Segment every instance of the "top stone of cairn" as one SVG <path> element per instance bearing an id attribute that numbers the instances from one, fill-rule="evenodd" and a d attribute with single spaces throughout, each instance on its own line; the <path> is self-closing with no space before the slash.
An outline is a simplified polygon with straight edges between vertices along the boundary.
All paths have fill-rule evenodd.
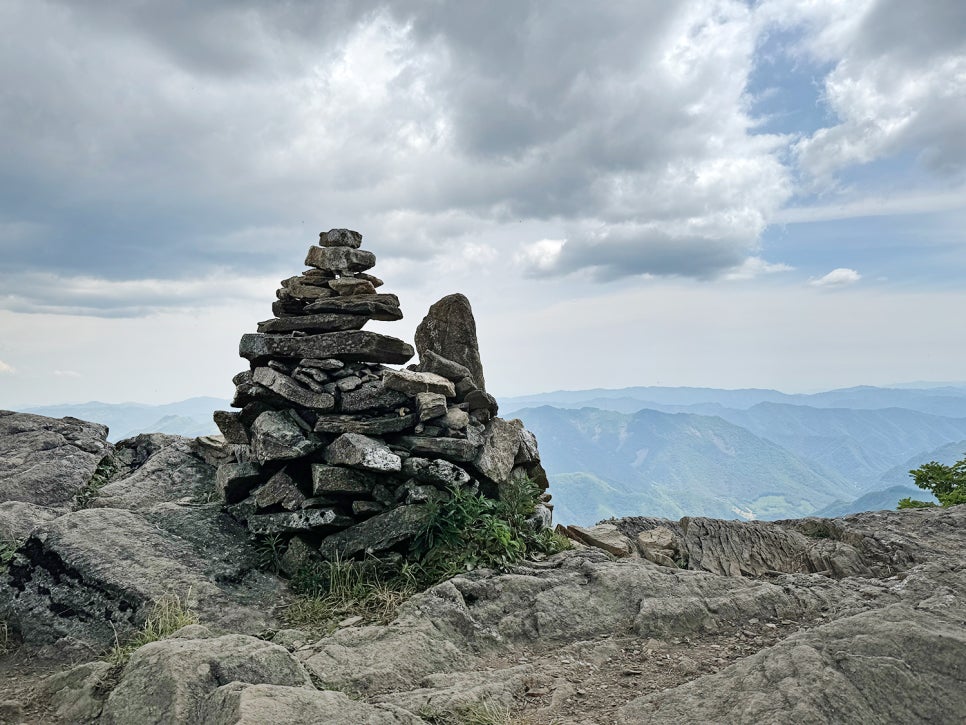
<path id="1" fill-rule="evenodd" d="M 332 229 L 327 232 L 320 233 L 319 247 L 347 247 L 357 249 L 361 246 L 362 239 L 362 235 L 358 232 L 352 230 L 339 228 L 341 229 Z"/>

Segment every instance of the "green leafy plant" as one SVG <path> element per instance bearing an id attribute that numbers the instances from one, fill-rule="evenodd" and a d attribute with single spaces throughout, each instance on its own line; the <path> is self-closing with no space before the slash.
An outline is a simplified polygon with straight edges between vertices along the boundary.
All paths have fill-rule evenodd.
<path id="1" fill-rule="evenodd" d="M 141 630 L 123 645 L 117 642 L 108 656 L 109 662 L 119 667 L 126 663 L 135 650 L 146 644 L 166 638 L 185 626 L 197 624 L 199 620 L 196 615 L 188 606 L 188 596 L 182 598 L 173 594 L 165 595 L 155 602 Z"/>
<path id="2" fill-rule="evenodd" d="M 100 491 L 111 479 L 118 470 L 117 464 L 111 456 L 105 456 L 99 463 L 87 484 L 75 495 L 73 509 L 75 511 L 89 508 L 93 502 L 98 496 Z"/>
<path id="3" fill-rule="evenodd" d="M 258 566 L 264 569 L 277 573 L 281 570 L 281 559 L 287 548 L 288 542 L 279 534 L 259 536 L 255 543 L 255 553 Z"/>
<path id="4" fill-rule="evenodd" d="M 503 570 L 533 553 L 552 554 L 570 546 L 549 530 L 537 528 L 529 519 L 539 498 L 539 488 L 528 478 L 505 485 L 498 500 L 489 499 L 467 488 L 450 488 L 448 497 L 434 503 L 429 523 L 415 539 L 411 554 L 420 564 L 431 580 L 437 581 L 474 568 L 483 567 Z"/>
<path id="5" fill-rule="evenodd" d="M 966 503 L 966 457 L 949 466 L 933 461 L 925 464 L 909 472 L 917 486 L 921 489 L 931 491 L 942 507 L 947 507 Z M 925 508 L 934 506 L 934 504 L 915 500 L 910 497 L 899 501 L 898 508 Z"/>
<path id="6" fill-rule="evenodd" d="M 6 571 L 16 551 L 22 542 L 14 540 L 0 539 L 0 574 Z"/>

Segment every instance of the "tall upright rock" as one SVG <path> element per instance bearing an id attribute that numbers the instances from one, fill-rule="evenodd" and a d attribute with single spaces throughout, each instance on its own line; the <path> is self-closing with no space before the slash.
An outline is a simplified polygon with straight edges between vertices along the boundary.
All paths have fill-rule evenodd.
<path id="1" fill-rule="evenodd" d="M 289 539 L 289 560 L 282 563 L 293 572 L 306 557 L 354 556 L 362 553 L 404 549 L 426 523 L 430 510 L 425 504 L 448 496 L 454 488 L 467 487 L 496 498 L 511 482 L 530 477 L 545 491 L 547 484 L 534 437 L 519 422 L 496 419 L 497 402 L 485 392 L 475 325 L 469 301 L 462 295 L 451 295 L 434 304 L 416 334 L 421 360 L 407 369 L 395 369 L 412 358 L 415 350 L 403 340 L 362 329 L 369 320 L 393 321 L 403 318 L 397 296 L 376 291 L 384 282 L 370 273 L 376 256 L 361 248 L 362 236 L 352 230 L 332 229 L 309 249 L 305 262 L 310 269 L 282 281 L 272 308 L 275 315 L 241 338 L 239 352 L 250 366 L 235 377 L 234 411 L 216 411 L 214 418 L 230 449 L 230 459 L 218 466 L 217 484 L 229 510 L 255 533 Z M 549 504 L 535 509 L 535 525 L 549 522 Z"/>
<path id="2" fill-rule="evenodd" d="M 421 360 L 425 357 L 426 352 L 431 352 L 441 357 L 458 363 L 468 369 L 475 384 L 480 390 L 485 390 L 485 382 L 480 354 L 475 321 L 469 300 L 462 294 L 449 294 L 433 304 L 415 332 L 415 344 Z"/>

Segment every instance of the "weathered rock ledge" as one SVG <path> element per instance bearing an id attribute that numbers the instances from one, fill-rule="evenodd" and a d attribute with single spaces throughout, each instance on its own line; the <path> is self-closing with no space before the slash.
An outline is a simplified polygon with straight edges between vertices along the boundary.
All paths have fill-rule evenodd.
<path id="1" fill-rule="evenodd" d="M 174 437 L 148 436 L 105 449 L 117 467 L 84 510 L 43 509 L 0 582 L 1 615 L 22 642 L 0 658 L 0 718 L 15 722 L 186 723 L 424 723 L 477 702 L 508 709 L 534 721 L 582 724 L 710 722 L 959 722 L 966 714 L 966 567 L 961 556 L 966 537 L 966 507 L 862 514 L 841 519 L 746 523 L 695 518 L 676 521 L 632 517 L 578 532 L 591 545 L 519 566 L 505 574 L 478 570 L 445 582 L 411 599 L 389 626 L 347 626 L 322 639 L 272 623 L 272 607 L 285 597 L 282 583 L 252 566 L 247 533 L 204 498 L 215 490 L 213 461 L 204 444 Z M 145 603 L 170 586 L 191 588 L 202 623 L 137 650 L 121 672 L 102 661 L 87 662 L 51 676 L 36 663 L 58 658 L 90 660 L 94 653 L 68 645 L 78 640 L 103 647 L 114 629 L 137 626 Z"/>

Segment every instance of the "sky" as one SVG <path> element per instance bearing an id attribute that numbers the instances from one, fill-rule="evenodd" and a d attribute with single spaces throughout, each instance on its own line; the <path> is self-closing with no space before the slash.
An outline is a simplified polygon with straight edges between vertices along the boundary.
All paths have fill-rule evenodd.
<path id="1" fill-rule="evenodd" d="M 368 327 L 408 340 L 432 301 L 462 291 L 474 306 L 488 388 L 497 395 L 641 384 L 773 388 L 793 392 L 909 380 L 966 380 L 966 4 L 959 0 L 715 0 L 607 2 L 512 0 L 491 2 L 176 0 L 0 0 L 0 408 L 87 401 L 164 403 L 199 395 L 230 397 L 239 337 L 267 317 L 279 280 L 303 271 L 304 254 L 320 232 L 339 226 L 359 230 L 378 261 L 374 271 L 401 300 L 405 320 Z"/>

